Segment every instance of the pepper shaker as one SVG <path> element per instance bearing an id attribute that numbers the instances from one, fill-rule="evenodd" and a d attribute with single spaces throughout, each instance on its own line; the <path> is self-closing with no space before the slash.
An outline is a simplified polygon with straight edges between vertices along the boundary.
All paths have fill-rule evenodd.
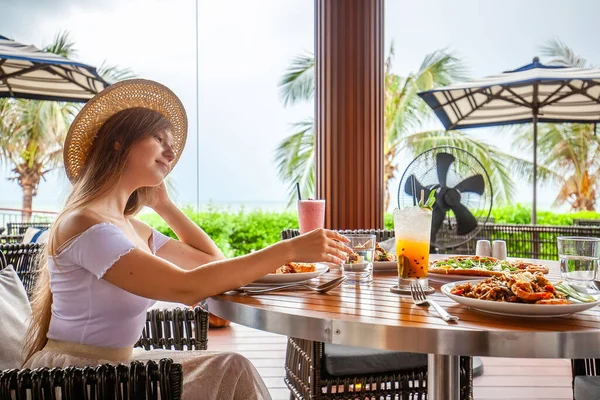
<path id="1" fill-rule="evenodd" d="M 506 242 L 503 240 L 494 240 L 492 246 L 492 257 L 496 258 L 499 260 L 505 260 L 507 257 L 507 253 Z"/>
<path id="2" fill-rule="evenodd" d="M 491 244 L 489 240 L 478 240 L 476 246 L 476 254 L 477 256 L 488 257 L 492 255 L 492 249 Z"/>

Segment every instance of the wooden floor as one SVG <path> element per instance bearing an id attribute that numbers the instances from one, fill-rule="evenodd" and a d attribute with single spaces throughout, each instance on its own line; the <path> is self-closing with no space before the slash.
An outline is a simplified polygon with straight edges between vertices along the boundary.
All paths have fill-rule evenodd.
<path id="1" fill-rule="evenodd" d="M 542 400 L 557 399 L 565 400 L 572 399 L 570 364 L 568 360 L 483 358 L 484 368 L 484 375 L 474 379 L 474 399 L 522 399 L 527 400 L 538 399 Z M 230 328 L 214 329 L 209 330 L 209 350 L 234 351 L 246 356 L 256 367 L 269 389 L 274 400 L 289 400 L 289 392 L 283 381 L 286 341 L 286 337 L 248 328 L 233 324 Z"/>

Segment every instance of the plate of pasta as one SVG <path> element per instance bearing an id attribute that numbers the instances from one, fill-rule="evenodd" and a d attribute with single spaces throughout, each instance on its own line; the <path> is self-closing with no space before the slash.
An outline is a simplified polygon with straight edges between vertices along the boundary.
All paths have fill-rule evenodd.
<path id="1" fill-rule="evenodd" d="M 472 280 L 447 283 L 441 287 L 442 293 L 454 301 L 476 310 L 501 315 L 521 317 L 554 317 L 565 316 L 590 309 L 600 304 L 600 296 L 590 296 L 584 301 L 571 297 L 560 289 L 566 285 L 562 282 L 552 284 L 541 272 L 522 272 L 489 277 L 484 280 Z"/>

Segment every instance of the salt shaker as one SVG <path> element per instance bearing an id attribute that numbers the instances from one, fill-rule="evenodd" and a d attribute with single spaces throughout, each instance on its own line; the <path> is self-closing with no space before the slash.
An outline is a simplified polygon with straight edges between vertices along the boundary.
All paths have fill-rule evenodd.
<path id="1" fill-rule="evenodd" d="M 492 257 L 496 258 L 499 260 L 505 260 L 507 257 L 507 253 L 506 242 L 503 240 L 495 240 L 494 242 L 493 240 L 492 251 Z"/>
<path id="2" fill-rule="evenodd" d="M 492 255 L 492 249 L 491 244 L 489 240 L 478 240 L 476 246 L 476 254 L 477 256 L 488 257 Z"/>

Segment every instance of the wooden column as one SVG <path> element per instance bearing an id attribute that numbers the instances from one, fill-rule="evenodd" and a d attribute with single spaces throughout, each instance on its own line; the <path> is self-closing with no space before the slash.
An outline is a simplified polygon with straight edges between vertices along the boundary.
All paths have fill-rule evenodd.
<path id="1" fill-rule="evenodd" d="M 316 168 L 316 193 L 318 198 L 326 199 L 326 214 L 325 227 L 332 229 L 354 229 L 383 228 L 384 189 L 383 184 L 383 138 L 384 132 L 383 117 L 384 109 L 383 0 L 315 0 L 316 109 L 315 114 L 316 135 L 315 142 Z"/>

